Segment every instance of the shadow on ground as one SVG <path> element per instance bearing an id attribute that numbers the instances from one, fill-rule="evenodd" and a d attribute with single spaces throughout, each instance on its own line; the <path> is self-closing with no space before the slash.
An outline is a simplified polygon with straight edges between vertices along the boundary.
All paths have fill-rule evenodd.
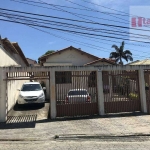
<path id="1" fill-rule="evenodd" d="M 8 116 L 7 121 L 4 123 L 0 123 L 0 129 L 14 129 L 19 128 L 17 129 L 22 128 L 35 128 L 36 121 L 37 117 L 37 115 L 28 115 L 24 116 Z"/>
<path id="2" fill-rule="evenodd" d="M 13 109 L 15 111 L 22 111 L 33 110 L 37 110 L 43 108 L 45 104 L 26 104 L 20 105 L 16 104 Z"/>
<path id="3" fill-rule="evenodd" d="M 50 119 L 48 115 L 48 119 L 38 120 L 37 119 L 37 115 L 32 115 L 16 116 L 9 116 L 7 119 L 6 123 L 0 123 L 0 129 L 9 129 L 30 128 L 35 128 L 36 123 L 42 123 L 51 122 L 55 122 L 74 120 L 81 120 L 101 118 L 116 118 L 125 117 L 140 116 L 148 115 L 145 113 L 138 112 L 135 112 L 131 113 L 125 113 L 115 114 L 111 114 L 103 116 L 94 115 L 90 116 L 85 116 L 69 117 L 65 117 L 57 118 L 53 120 Z M 50 114 L 49 112 L 48 114 Z"/>
<path id="4" fill-rule="evenodd" d="M 111 114 L 107 114 L 103 116 L 96 115 L 86 116 L 81 116 L 67 117 L 68 116 L 64 117 L 57 117 L 57 118 L 52 120 L 50 119 L 50 115 L 48 115 L 48 119 L 36 121 L 36 123 L 52 122 L 61 121 L 76 120 L 84 120 L 89 119 L 108 118 L 115 118 L 126 117 L 139 116 L 143 116 L 148 115 L 147 113 L 137 112 L 132 112 L 130 113 L 125 113 Z M 48 114 L 50 114 L 49 112 Z"/>

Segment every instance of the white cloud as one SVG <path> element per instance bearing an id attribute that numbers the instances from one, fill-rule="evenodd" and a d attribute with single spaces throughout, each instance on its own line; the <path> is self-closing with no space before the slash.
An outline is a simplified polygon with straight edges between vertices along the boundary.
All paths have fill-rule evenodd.
<path id="1" fill-rule="evenodd" d="M 91 2 L 97 4 L 97 5 L 95 5 L 96 8 L 100 10 L 107 11 L 114 11 L 112 10 L 111 9 L 116 9 L 117 11 L 119 7 L 119 9 L 125 4 L 123 3 L 127 3 L 125 1 L 121 0 L 91 0 Z M 104 8 L 106 7 L 110 8 L 110 9 Z M 102 6 L 97 6 L 100 5 L 102 5 Z M 105 7 L 101 7 L 103 6 L 104 6 Z"/>
<path id="2" fill-rule="evenodd" d="M 150 1 L 143 2 L 143 0 L 135 0 L 137 1 L 133 0 L 128 1 L 126 0 L 90 0 L 92 3 L 99 4 L 94 6 L 96 7 L 96 8 L 100 10 L 107 11 L 111 11 L 116 12 L 112 10 L 111 9 L 113 9 L 120 11 L 125 11 L 126 9 L 126 11 L 130 8 L 128 7 L 135 5 L 133 6 L 140 5 L 150 5 Z M 110 9 L 105 8 L 97 5 L 100 5 L 110 8 Z"/>
<path id="3" fill-rule="evenodd" d="M 47 43 L 49 44 L 47 45 L 51 45 L 55 43 L 55 41 L 52 41 Z"/>

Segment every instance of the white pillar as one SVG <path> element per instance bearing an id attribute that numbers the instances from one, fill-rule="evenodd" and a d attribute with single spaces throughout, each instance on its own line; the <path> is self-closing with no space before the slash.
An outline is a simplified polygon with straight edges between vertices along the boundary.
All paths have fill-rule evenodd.
<path id="1" fill-rule="evenodd" d="M 97 72 L 97 84 L 98 98 L 98 103 L 99 115 L 105 115 L 104 106 L 104 100 L 103 85 L 102 76 L 102 72 L 103 71 L 99 70 Z"/>
<path id="2" fill-rule="evenodd" d="M 55 119 L 56 117 L 56 98 L 55 83 L 55 71 L 52 69 L 50 72 L 50 115 L 51 119 Z"/>
<path id="3" fill-rule="evenodd" d="M 3 68 L 0 68 L 0 122 L 5 122 L 7 119 L 7 115 L 6 102 L 7 104 L 6 98 L 7 82 L 2 79 L 6 78 L 6 74 L 3 70 Z"/>
<path id="4" fill-rule="evenodd" d="M 143 68 L 142 70 L 141 68 L 139 71 L 139 83 L 140 93 L 141 107 L 142 112 L 147 113 L 147 107 L 146 98 L 145 85 L 144 72 Z"/>

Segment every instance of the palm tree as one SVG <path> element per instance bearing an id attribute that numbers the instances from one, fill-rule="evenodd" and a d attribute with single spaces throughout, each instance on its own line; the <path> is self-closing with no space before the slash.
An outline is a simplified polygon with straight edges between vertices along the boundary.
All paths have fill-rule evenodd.
<path id="1" fill-rule="evenodd" d="M 112 45 L 112 48 L 115 48 L 116 52 L 112 52 L 110 53 L 110 57 L 108 58 L 115 58 L 116 63 L 119 62 L 119 64 L 123 65 L 123 63 L 122 59 L 126 60 L 128 63 L 129 59 L 131 61 L 133 61 L 132 54 L 130 51 L 131 50 L 125 50 L 124 52 L 124 45 L 125 45 L 124 41 L 123 41 L 119 49 L 118 46 L 114 45 Z"/>

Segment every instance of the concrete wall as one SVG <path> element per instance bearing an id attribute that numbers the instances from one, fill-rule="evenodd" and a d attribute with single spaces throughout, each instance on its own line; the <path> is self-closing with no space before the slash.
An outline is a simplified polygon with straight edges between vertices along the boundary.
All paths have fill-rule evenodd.
<path id="1" fill-rule="evenodd" d="M 25 67 L 26 65 L 23 60 L 18 54 L 14 53 L 9 50 L 9 52 L 2 47 L 2 45 L 0 45 L 0 67 L 16 66 L 20 66 Z M 7 84 L 7 93 L 8 97 L 7 108 L 8 111 L 15 105 L 17 98 L 19 91 L 18 93 L 17 88 L 21 88 L 21 85 L 26 81 L 19 80 L 21 81 L 17 80 L 11 80 L 13 81 L 8 81 Z"/>
<path id="2" fill-rule="evenodd" d="M 99 114 L 104 114 L 104 100 L 102 76 L 102 71 L 107 71 L 129 70 L 138 70 L 139 72 L 139 80 L 140 92 L 141 104 L 142 112 L 147 112 L 147 108 L 145 90 L 144 71 L 144 69 L 149 70 L 150 68 L 150 66 L 96 66 L 82 67 L 75 66 L 71 67 L 33 67 L 35 68 L 27 67 L 18 67 L 14 68 L 12 67 L 4 68 L 0 68 L 0 111 L 0 122 L 5 122 L 6 120 L 6 95 L 5 91 L 6 86 L 5 85 L 6 81 L 2 80 L 6 78 L 6 72 L 15 72 L 17 69 L 17 72 L 29 72 L 33 71 L 34 72 L 45 71 L 45 72 L 49 71 L 50 73 L 50 103 L 51 101 L 50 110 L 50 115 L 52 119 L 56 118 L 56 96 L 55 75 L 55 71 L 91 71 L 96 71 L 97 73 L 97 82 L 98 94 L 98 98 Z"/>
<path id="3" fill-rule="evenodd" d="M 16 58 L 12 58 L 14 57 L 8 52 L 0 45 L 0 67 L 13 66 L 19 65 L 18 64 L 15 59 Z"/>
<path id="4" fill-rule="evenodd" d="M 94 61 L 95 59 L 94 57 L 90 56 L 87 55 L 77 51 L 73 49 L 71 50 L 67 50 L 60 53 L 58 53 L 50 57 L 46 60 L 46 64 L 48 63 L 53 63 L 51 64 L 55 65 L 55 63 L 59 64 L 59 66 L 62 66 L 64 62 L 64 65 L 69 65 L 67 64 L 71 65 L 71 64 L 75 66 L 82 66 L 87 63 Z M 50 64 L 48 65 L 52 66 Z M 48 66 L 47 64 L 46 66 Z"/>
<path id="5" fill-rule="evenodd" d="M 8 103 L 7 101 L 8 107 L 8 111 L 14 106 L 19 95 L 19 91 L 16 89 L 21 89 L 23 83 L 28 81 L 19 80 L 21 81 L 17 80 L 11 80 L 13 81 L 8 81 L 7 84 L 7 92 L 8 96 L 7 94 L 8 98 Z"/>
<path id="6" fill-rule="evenodd" d="M 1 44 L 0 46 L 0 67 L 16 66 L 21 65 L 23 67 L 27 66 L 26 65 L 22 59 L 19 55 L 12 52 L 9 52 L 5 50 L 2 46 Z"/>

